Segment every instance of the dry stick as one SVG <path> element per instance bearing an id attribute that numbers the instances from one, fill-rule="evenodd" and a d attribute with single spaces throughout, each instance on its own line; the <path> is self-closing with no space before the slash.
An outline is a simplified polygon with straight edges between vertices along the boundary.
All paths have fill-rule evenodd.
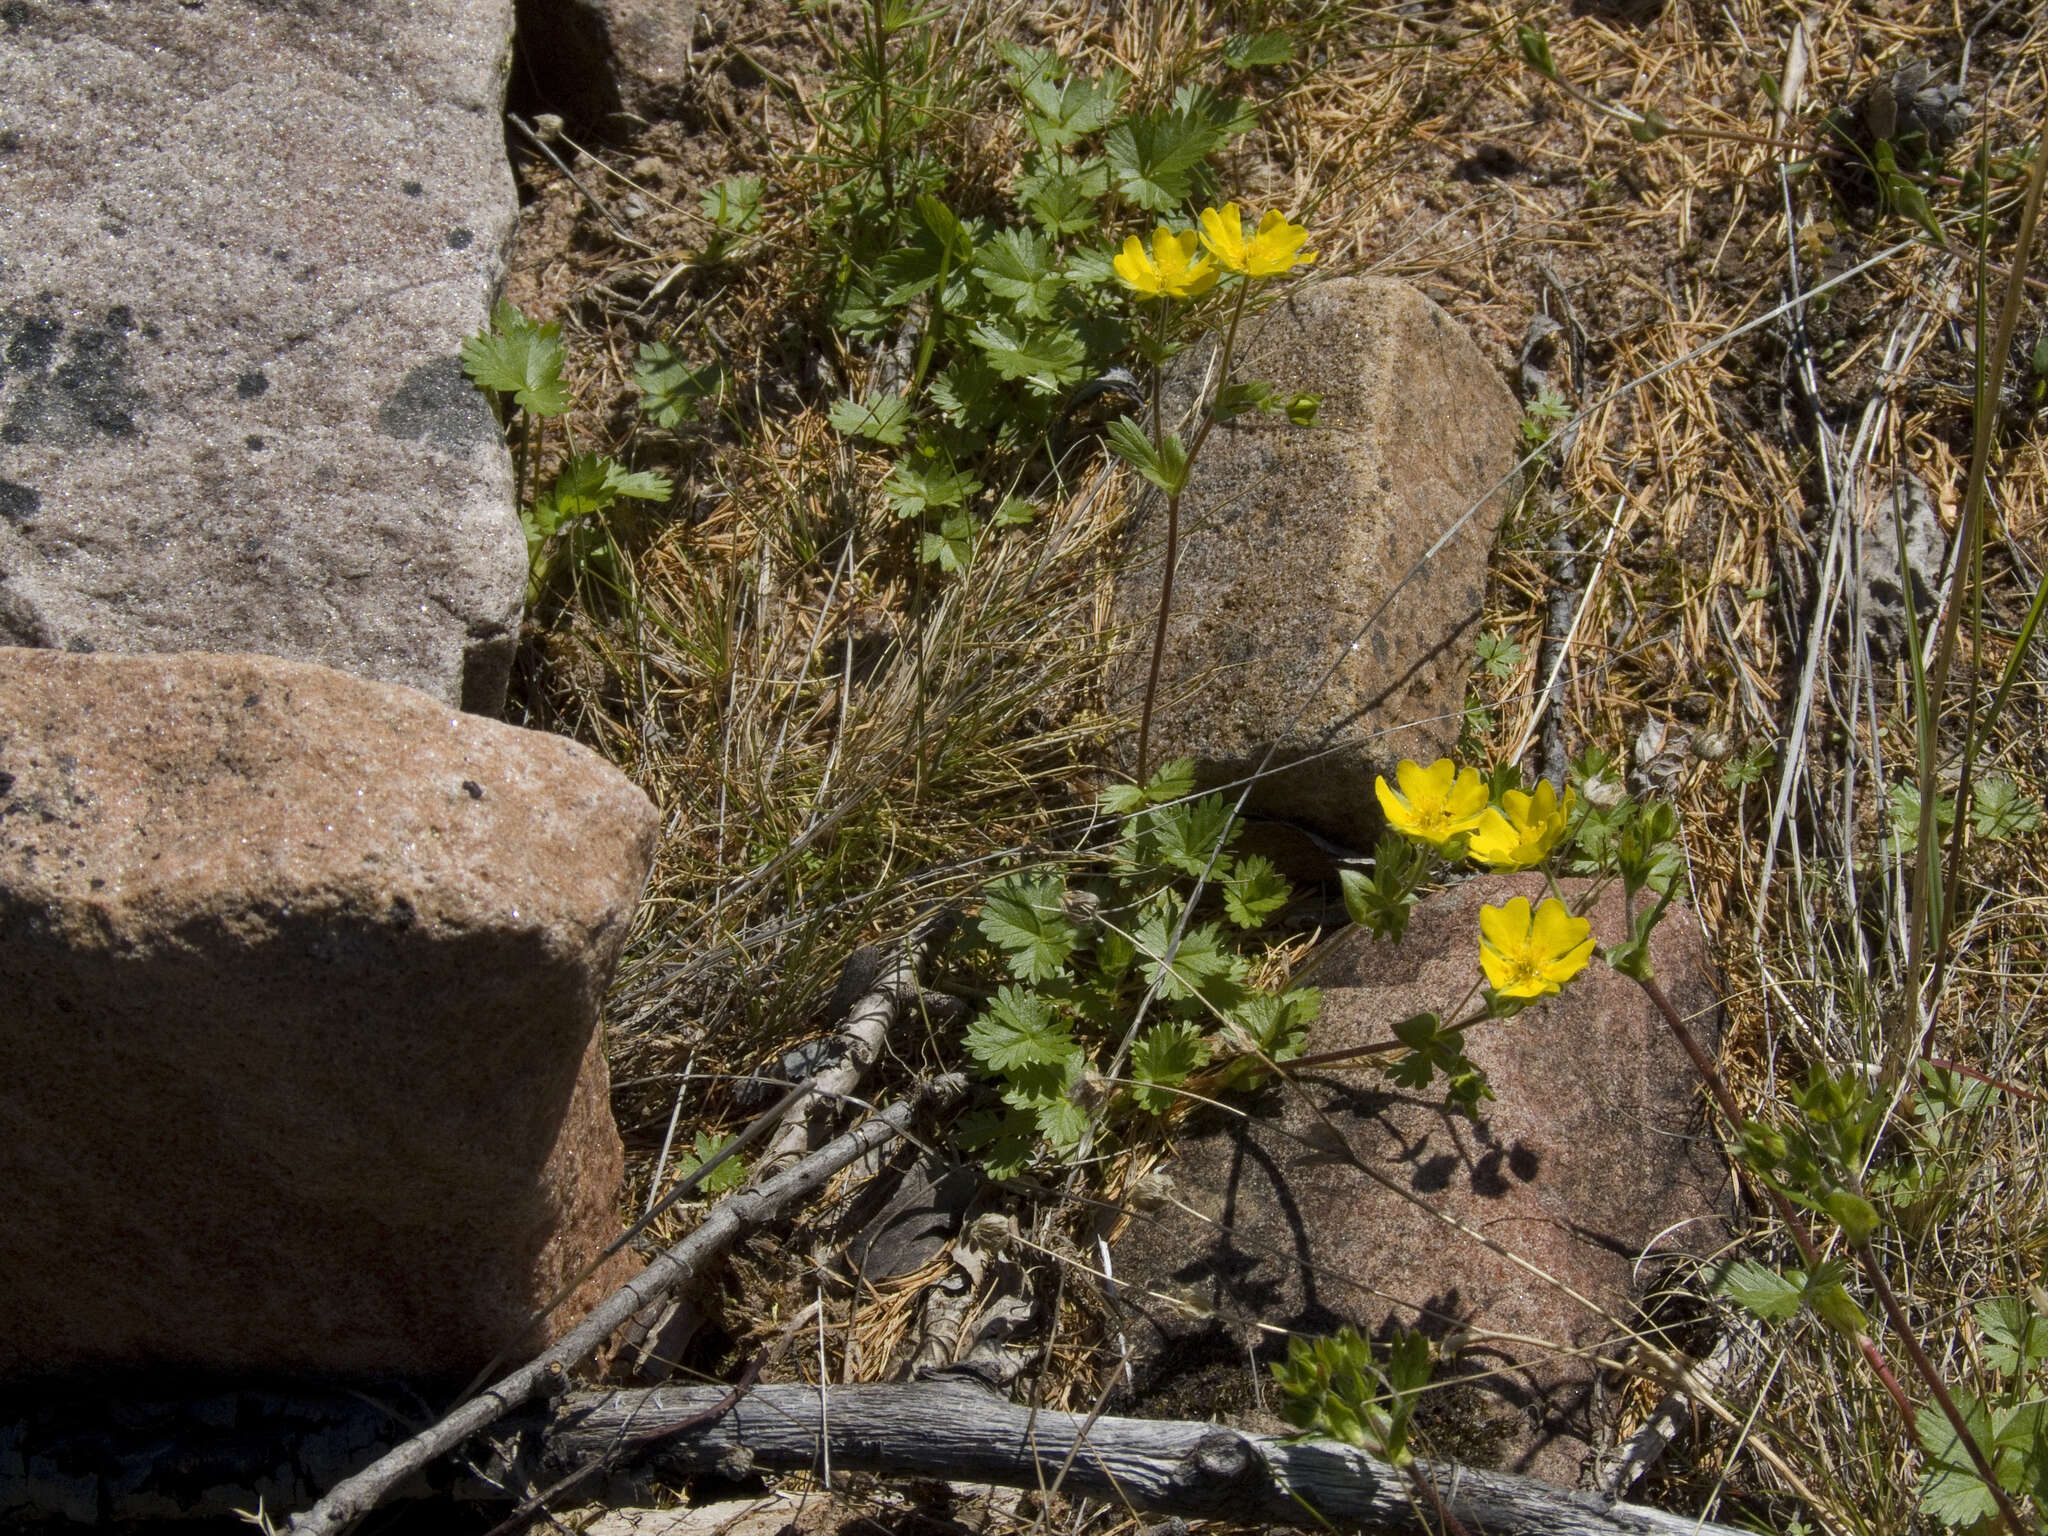
<path id="1" fill-rule="evenodd" d="M 2012 1536 L 2021 1536 L 2033 1528 L 2020 1514 L 1998 1480 L 1992 1466 L 1919 1341 L 1878 1266 L 1867 1242 L 1852 1245 L 1916 1371 L 1935 1399 L 1993 1497 Z M 1654 977 L 1636 978 L 1682 1044 L 1733 1128 L 1739 1129 L 1744 1122 L 1731 1092 Z M 1918 1445 L 1917 1417 L 1908 1398 L 1868 1334 L 1858 1332 L 1856 1343 L 1893 1398 L 1910 1438 Z M 1775 1210 L 1791 1234 L 1810 1270 L 1819 1267 L 1818 1251 L 1785 1195 L 1766 1186 Z"/>
<path id="2" fill-rule="evenodd" d="M 519 1406 L 564 1384 L 569 1369 L 587 1360 L 617 1328 L 721 1254 L 737 1238 L 779 1217 L 792 1204 L 815 1193 L 841 1169 L 905 1132 L 916 1111 L 927 1102 L 952 1097 L 965 1085 L 959 1077 L 945 1077 L 845 1134 L 759 1188 L 734 1195 L 712 1208 L 691 1234 L 656 1258 L 643 1272 L 607 1298 L 555 1346 L 329 1491 L 319 1502 L 290 1521 L 291 1536 L 331 1536 L 374 1507 L 401 1482 Z"/>
<path id="3" fill-rule="evenodd" d="M 900 941 L 848 1013 L 836 1037 L 842 1048 L 839 1062 L 809 1079 L 810 1092 L 789 1104 L 780 1127 L 762 1155 L 758 1169 L 764 1174 L 784 1161 L 797 1159 L 812 1149 L 814 1137 L 806 1111 L 812 1098 L 845 1099 L 853 1094 L 881 1052 L 888 1030 L 895 1024 L 906 1002 L 917 995 L 920 971 L 948 914 L 942 913 L 925 919 Z"/>
<path id="4" fill-rule="evenodd" d="M 687 1475 L 740 1464 L 763 1470 L 814 1470 L 826 1449 L 835 1469 L 1036 1489 L 1064 1461 L 1067 1493 L 1159 1513 L 1312 1529 L 1427 1530 L 1402 1469 L 1342 1442 L 1249 1435 L 1211 1423 L 1148 1420 L 1029 1410 L 973 1384 L 931 1383 L 820 1388 L 809 1384 L 757 1386 L 712 1423 L 697 1423 L 657 1446 L 649 1461 L 666 1475 Z M 1643 1506 L 1614 1502 L 1517 1475 L 1417 1460 L 1413 1469 L 1466 1529 L 1508 1536 L 1737 1536 L 1734 1528 Z M 616 1394 L 581 1394 L 562 1405 L 543 1437 L 549 1455 L 570 1462 L 607 1452 L 622 1424 L 651 1436 L 722 1401 L 727 1389 L 714 1386 Z"/>

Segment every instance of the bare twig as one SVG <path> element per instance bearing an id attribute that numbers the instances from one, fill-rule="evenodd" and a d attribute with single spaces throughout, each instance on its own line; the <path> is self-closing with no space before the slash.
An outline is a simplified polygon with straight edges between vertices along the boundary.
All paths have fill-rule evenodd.
<path id="1" fill-rule="evenodd" d="M 331 1536 L 375 1506 L 398 1484 L 527 1401 L 565 1384 L 568 1371 L 591 1357 L 610 1335 L 639 1311 L 699 1271 L 741 1235 L 779 1217 L 788 1207 L 818 1191 L 840 1170 L 904 1132 L 922 1104 L 959 1092 L 961 1080 L 950 1076 L 868 1120 L 757 1189 L 737 1193 L 713 1207 L 695 1229 L 597 1307 L 556 1345 L 340 1484 L 290 1523 L 293 1536 Z"/>

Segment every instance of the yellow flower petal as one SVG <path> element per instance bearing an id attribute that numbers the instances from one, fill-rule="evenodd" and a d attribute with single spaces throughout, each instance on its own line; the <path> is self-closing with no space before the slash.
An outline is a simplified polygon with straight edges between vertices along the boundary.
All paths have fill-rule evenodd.
<path id="1" fill-rule="evenodd" d="M 1138 238 L 1134 235 L 1126 238 L 1122 252 L 1113 259 L 1113 268 L 1119 278 L 1129 287 L 1142 294 L 1157 296 L 1160 292 L 1158 272 Z"/>
<path id="2" fill-rule="evenodd" d="M 1481 906 L 1481 966 L 1497 994 L 1508 998 L 1535 999 L 1553 994 L 1583 969 L 1594 950 L 1588 920 L 1574 916 L 1557 898 L 1546 898 L 1532 913 L 1527 898 L 1517 897 L 1500 907 Z"/>
<path id="3" fill-rule="evenodd" d="M 1389 789 L 1383 777 L 1375 779 L 1375 792 L 1389 825 L 1401 834 L 1440 848 L 1454 838 L 1476 828 L 1487 802 L 1487 787 L 1475 768 L 1461 769 L 1447 757 L 1426 768 L 1408 759 L 1398 762 L 1396 772 L 1399 794 Z"/>
<path id="4" fill-rule="evenodd" d="M 1247 241 L 1237 204 L 1231 202 L 1220 209 L 1205 209 L 1200 216 L 1202 242 L 1224 267 L 1255 279 L 1279 275 L 1315 260 L 1315 254 L 1300 252 L 1307 235 L 1306 227 L 1291 224 L 1277 209 L 1264 214 L 1254 235 Z"/>

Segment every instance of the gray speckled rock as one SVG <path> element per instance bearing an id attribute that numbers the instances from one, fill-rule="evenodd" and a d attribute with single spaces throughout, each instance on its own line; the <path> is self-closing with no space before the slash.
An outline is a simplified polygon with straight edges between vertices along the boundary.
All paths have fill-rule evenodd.
<path id="1" fill-rule="evenodd" d="M 643 793 L 599 757 L 567 739 L 457 712 L 419 692 L 272 657 L 207 654 L 116 656 L 0 648 L 0 1081 L 0 1380 L 105 1367 L 468 1376 L 502 1349 L 531 1352 L 526 1322 L 617 1235 L 622 1163 L 598 1032 L 600 1004 L 652 858 L 658 817 Z M 549 1320 L 555 1336 L 639 1264 L 618 1254 Z"/>
<path id="2" fill-rule="evenodd" d="M 1249 805 L 1353 846 L 1369 848 L 1379 826 L 1371 780 L 1403 756 L 1429 762 L 1455 744 L 1479 626 L 1489 548 L 1500 517 L 1513 500 L 1519 414 L 1509 391 L 1459 324 L 1417 289 L 1392 279 L 1346 278 L 1310 288 L 1246 324 L 1233 374 L 1324 397 L 1312 428 L 1255 412 L 1215 431 L 1203 448 L 1183 500 L 1181 550 L 1153 738 L 1152 762 L 1192 756 L 1205 784 L 1229 783 L 1253 771 L 1273 746 L 1276 772 L 1258 785 Z M 1114 683 L 1117 705 L 1137 719 L 1158 602 L 1165 523 L 1162 497 L 1142 508 L 1137 536 L 1154 548 L 1119 579 L 1116 615 L 1131 645 Z M 1396 589 L 1405 572 L 1476 502 L 1478 511 L 1405 588 Z M 1196 349 L 1182 374 L 1207 364 L 1206 349 Z M 1323 673 L 1341 657 L 1334 678 L 1318 693 Z"/>
<path id="3" fill-rule="evenodd" d="M 498 121 L 512 0 L 10 0 L 0 8 L 0 643 L 117 651 L 250 650 L 321 662 L 488 712 L 502 705 L 525 569 L 507 458 L 487 409 L 460 373 L 460 340 L 483 324 L 502 273 L 517 208 Z"/>

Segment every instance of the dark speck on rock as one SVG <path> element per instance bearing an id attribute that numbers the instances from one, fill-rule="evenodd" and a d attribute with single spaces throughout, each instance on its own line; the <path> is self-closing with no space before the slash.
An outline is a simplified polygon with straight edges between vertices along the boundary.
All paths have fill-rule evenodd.
<path id="1" fill-rule="evenodd" d="M 484 790 L 480 784 L 472 780 L 463 780 L 461 786 L 462 790 L 473 800 L 481 800 L 484 796 Z"/>
<path id="2" fill-rule="evenodd" d="M 243 699 L 243 708 L 248 709 L 256 708 L 261 704 L 263 696 L 259 693 L 250 693 Z"/>
<path id="3" fill-rule="evenodd" d="M 23 137 L 17 129 L 0 129 L 0 154 L 8 154 L 16 152 L 22 147 Z"/>
<path id="4" fill-rule="evenodd" d="M 8 794 L 12 789 L 15 782 L 15 775 L 0 769 L 0 797 Z"/>
<path id="5" fill-rule="evenodd" d="M 135 313 L 130 305 L 120 304 L 108 308 L 106 320 L 109 328 L 117 332 L 125 333 L 134 330 L 136 326 Z"/>
<path id="6" fill-rule="evenodd" d="M 40 492 L 28 486 L 0 479 L 0 517 L 20 524 L 28 524 L 40 510 L 42 499 Z"/>
<path id="7" fill-rule="evenodd" d="M 241 399 L 253 399 L 265 393 L 270 386 L 270 382 L 266 374 L 259 370 L 252 370 L 241 375 L 237 380 L 236 393 Z"/>
<path id="8" fill-rule="evenodd" d="M 244 438 L 245 446 L 252 451 L 262 451 L 266 445 L 264 437 L 258 434 L 252 434 Z"/>
<path id="9" fill-rule="evenodd" d="M 417 198 L 423 195 L 423 186 L 418 180 L 407 180 L 401 184 L 401 190 L 404 195 Z"/>
<path id="10" fill-rule="evenodd" d="M 26 25 L 32 13 L 26 0 L 6 0 L 5 4 L 0 6 L 0 22 L 4 22 L 9 31 L 17 31 Z"/>
<path id="11" fill-rule="evenodd" d="M 449 249 L 460 250 L 468 248 L 473 242 L 475 237 L 472 231 L 466 227 L 457 227 L 448 231 L 445 239 Z"/>
<path id="12" fill-rule="evenodd" d="M 66 650 L 73 653 L 88 654 L 92 653 L 97 649 L 90 641 L 81 636 L 72 638 L 66 645 Z"/>

